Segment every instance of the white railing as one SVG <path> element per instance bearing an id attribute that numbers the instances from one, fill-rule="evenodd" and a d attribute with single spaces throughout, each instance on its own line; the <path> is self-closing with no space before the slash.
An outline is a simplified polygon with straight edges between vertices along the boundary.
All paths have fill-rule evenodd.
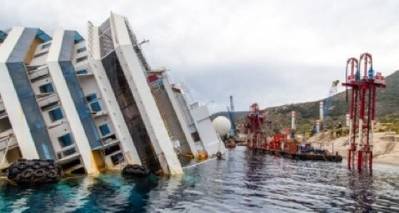
<path id="1" fill-rule="evenodd" d="M 63 160 L 65 158 L 73 156 L 79 153 L 77 152 L 75 144 L 72 144 L 72 145 L 65 147 L 56 153 L 57 159 L 59 160 Z M 68 154 L 64 154 L 68 151 L 72 150 L 73 148 L 74 150 L 75 151 Z"/>
<path id="2" fill-rule="evenodd" d="M 34 79 L 38 78 L 42 76 L 48 75 L 49 73 L 49 69 L 48 71 L 47 67 L 42 67 L 44 68 L 39 68 L 29 72 L 29 77 L 31 80 Z"/>
<path id="3" fill-rule="evenodd" d="M 52 92 L 53 93 L 48 93 L 37 95 L 36 94 L 38 104 L 41 108 L 42 107 L 52 103 L 58 102 L 59 100 L 58 95 L 56 93 Z"/>

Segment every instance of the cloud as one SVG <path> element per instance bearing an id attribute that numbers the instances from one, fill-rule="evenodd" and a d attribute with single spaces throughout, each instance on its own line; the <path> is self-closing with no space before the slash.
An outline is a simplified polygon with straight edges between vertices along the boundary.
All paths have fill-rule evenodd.
<path id="1" fill-rule="evenodd" d="M 253 0 L 249 1 L 227 0 L 205 0 L 199 1 L 177 0 L 163 1 L 149 0 L 145 1 L 97 0 L 79 1 L 75 0 L 65 1 L 49 1 L 38 0 L 21 2 L 15 1 L 5 1 L 0 9 L 0 29 L 16 25 L 33 26 L 42 28 L 50 33 L 57 28 L 76 29 L 85 35 L 87 19 L 99 24 L 105 20 L 111 11 L 127 16 L 139 39 L 150 39 L 150 43 L 143 47 L 146 55 L 153 67 L 167 66 L 175 80 L 182 81 L 188 87 L 195 98 L 205 103 L 213 100 L 214 104 L 209 104 L 213 111 L 224 110 L 230 94 L 235 96 L 237 109 L 244 110 L 253 102 L 259 102 L 263 107 L 318 99 L 327 95 L 331 81 L 343 78 L 346 58 L 358 56 L 366 50 L 374 55 L 375 68 L 386 75 L 391 73 L 397 69 L 397 56 L 399 52 L 399 27 L 396 23 L 399 18 L 399 2 L 386 0 L 328 1 L 294 0 Z"/>
<path id="2" fill-rule="evenodd" d="M 328 95 L 331 78 L 338 79 L 343 76 L 342 72 L 335 72 L 340 69 L 339 67 L 321 66 L 311 66 L 300 64 L 281 64 L 270 61 L 254 61 L 246 63 L 237 63 L 225 65 L 214 64 L 207 66 L 201 66 L 193 67 L 190 72 L 184 75 L 172 73 L 175 76 L 185 76 L 178 81 L 185 82 L 184 86 L 188 89 L 190 96 L 199 97 L 203 103 L 210 102 L 209 106 L 213 111 L 225 110 L 229 103 L 229 96 L 233 94 L 237 106 L 239 110 L 247 110 L 250 104 L 256 102 L 263 106 L 269 106 L 308 101 L 312 101 Z"/>

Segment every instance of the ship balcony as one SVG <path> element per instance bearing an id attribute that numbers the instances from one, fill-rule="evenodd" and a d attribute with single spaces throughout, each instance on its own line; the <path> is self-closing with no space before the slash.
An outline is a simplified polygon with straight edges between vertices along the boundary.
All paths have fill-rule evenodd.
<path id="1" fill-rule="evenodd" d="M 77 70 L 76 73 L 77 76 L 81 78 L 95 76 L 92 74 L 94 73 L 86 69 L 80 69 L 82 70 Z"/>
<path id="2" fill-rule="evenodd" d="M 119 141 L 114 133 L 112 133 L 108 135 L 101 138 L 100 137 L 100 141 L 102 145 L 102 146 L 95 148 L 94 150 L 104 149 L 119 143 L 121 141 Z"/>
<path id="3" fill-rule="evenodd" d="M 8 148 L 9 149 L 10 149 L 14 148 L 18 146 L 17 141 L 14 134 L 12 129 L 9 129 L 0 133 L 0 150 L 4 150 Z"/>
<path id="4" fill-rule="evenodd" d="M 83 51 L 76 53 L 77 54 L 73 57 L 76 58 L 87 57 L 88 55 L 88 51 L 86 50 L 84 51 Z"/>
<path id="5" fill-rule="evenodd" d="M 99 118 L 107 115 L 108 113 L 104 107 L 104 106 L 103 102 L 101 98 L 97 98 L 94 100 L 89 102 L 88 105 L 89 108 L 93 118 Z"/>
<path id="6" fill-rule="evenodd" d="M 18 147 L 18 144 L 16 139 L 11 129 L 8 131 L 0 133 L 0 160 L 3 162 L 0 162 L 0 170 L 3 170 L 9 167 L 12 162 L 9 162 L 7 159 L 7 155 L 9 151 Z"/>
<path id="7" fill-rule="evenodd" d="M 47 67 L 39 67 L 39 68 L 29 71 L 29 77 L 32 82 L 38 79 L 39 79 L 44 76 L 48 76 L 49 75 L 49 71 Z"/>
<path id="8" fill-rule="evenodd" d="M 3 102 L 0 96 L 0 112 L 3 111 L 5 111 L 4 103 Z"/>
<path id="9" fill-rule="evenodd" d="M 100 118 L 107 115 L 108 113 L 104 110 L 100 111 L 97 112 L 91 111 L 91 113 L 93 117 L 93 118 L 97 119 L 95 118 Z"/>
<path id="10" fill-rule="evenodd" d="M 69 162 L 79 157 L 80 155 L 80 154 L 76 149 L 75 144 L 72 144 L 72 145 L 62 148 L 60 151 L 56 152 L 57 162 L 57 163 L 61 163 L 60 164 Z"/>
<path id="11" fill-rule="evenodd" d="M 38 104 L 40 108 L 42 108 L 46 106 L 50 105 L 59 101 L 59 98 L 57 94 L 55 93 L 46 93 L 42 94 L 36 95 Z"/>
<path id="12" fill-rule="evenodd" d="M 0 108 L 0 120 L 4 118 L 8 117 L 8 115 L 4 108 L 4 106 L 2 110 Z"/>
<path id="13" fill-rule="evenodd" d="M 66 128 L 68 124 L 65 118 L 58 120 L 53 122 L 47 126 L 48 130 L 50 130 L 56 128 Z"/>
<path id="14" fill-rule="evenodd" d="M 3 102 L 0 96 L 0 119 L 2 119 L 8 116 L 6 112 L 6 110 Z"/>

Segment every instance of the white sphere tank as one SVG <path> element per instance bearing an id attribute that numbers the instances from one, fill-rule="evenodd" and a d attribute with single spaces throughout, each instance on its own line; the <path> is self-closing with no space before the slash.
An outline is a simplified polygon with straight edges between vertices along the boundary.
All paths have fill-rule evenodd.
<path id="1" fill-rule="evenodd" d="M 230 120 L 224 116 L 217 116 L 212 122 L 214 127 L 216 131 L 221 137 L 224 136 L 229 133 L 230 130 L 232 125 L 231 124 Z"/>

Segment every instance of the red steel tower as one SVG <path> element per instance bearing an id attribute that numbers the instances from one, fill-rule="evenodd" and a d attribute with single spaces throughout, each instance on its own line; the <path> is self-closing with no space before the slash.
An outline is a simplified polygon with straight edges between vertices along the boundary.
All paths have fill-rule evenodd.
<path id="1" fill-rule="evenodd" d="M 348 150 L 348 169 L 355 169 L 357 165 L 358 171 L 367 170 L 372 171 L 372 157 L 373 134 L 375 122 L 376 100 L 376 92 L 377 88 L 385 88 L 385 82 L 384 78 L 380 72 L 374 73 L 372 57 L 370 53 L 363 53 L 360 57 L 359 61 L 355 58 L 350 58 L 347 60 L 346 71 L 346 81 L 342 84 L 350 89 L 349 115 L 350 121 L 349 142 L 350 146 Z"/>
<path id="2" fill-rule="evenodd" d="M 247 136 L 247 143 L 249 148 L 258 148 L 265 140 L 264 134 L 263 134 L 262 130 L 262 126 L 264 122 L 264 117 L 260 110 L 259 111 L 259 107 L 257 103 L 255 103 L 250 106 L 250 111 L 247 116 L 246 126 L 248 138 Z"/>

